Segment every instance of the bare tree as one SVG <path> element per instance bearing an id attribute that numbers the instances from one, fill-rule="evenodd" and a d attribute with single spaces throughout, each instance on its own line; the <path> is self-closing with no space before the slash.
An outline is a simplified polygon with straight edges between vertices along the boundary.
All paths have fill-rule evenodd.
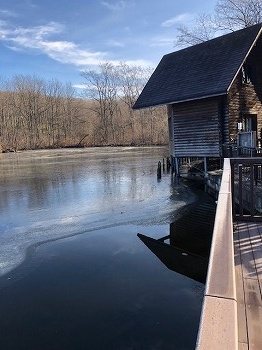
<path id="1" fill-rule="evenodd" d="M 70 83 L 64 84 L 56 80 L 46 81 L 35 76 L 26 76 L 20 75 L 14 77 L 1 86 L 2 90 L 0 93 L 0 142 L 3 146 L 3 149 L 27 149 L 48 148 L 70 146 L 78 144 L 85 134 L 85 121 L 83 118 L 82 100 L 76 99 L 74 90 Z"/>
<path id="2" fill-rule="evenodd" d="M 63 115 L 61 126 L 61 130 L 65 145 L 71 144 L 75 144 L 80 147 L 82 141 L 88 136 L 88 132 L 85 128 L 86 122 L 83 117 L 83 100 L 75 97 L 75 91 L 71 84 L 72 83 L 66 83 L 63 88 L 63 98 L 61 107 L 62 111 L 62 117 Z"/>
<path id="3" fill-rule="evenodd" d="M 17 142 L 18 138 L 21 142 L 22 137 L 21 132 L 23 132 L 27 140 L 25 142 L 29 148 L 35 148 L 40 146 L 39 127 L 41 124 L 42 115 L 44 107 L 42 99 L 44 83 L 42 79 L 35 76 L 27 75 L 29 76 L 17 75 L 9 83 L 9 91 L 11 92 L 9 98 L 9 103 L 12 110 L 12 122 L 16 131 L 15 130 L 14 136 Z"/>
<path id="4" fill-rule="evenodd" d="M 218 1 L 215 7 L 215 15 L 216 23 L 218 28 L 227 31 L 234 31 L 246 27 L 248 27 L 261 22 L 262 18 L 262 0 L 218 0 Z"/>
<path id="5" fill-rule="evenodd" d="M 100 126 L 97 132 L 100 132 L 101 140 L 105 145 L 113 143 L 114 145 L 116 142 L 116 134 L 117 128 L 115 120 L 118 113 L 119 112 L 118 107 L 118 74 L 115 66 L 108 62 L 104 63 L 100 63 L 97 70 L 93 70 L 85 71 L 80 75 L 85 79 L 86 91 L 86 95 L 94 101 L 94 106 L 93 110 L 97 115 L 100 121 Z"/>
<path id="6" fill-rule="evenodd" d="M 137 111 L 133 111 L 132 107 L 148 78 L 151 70 L 127 65 L 122 63 L 113 67 L 111 63 L 105 63 L 100 66 L 98 71 L 92 71 L 86 72 L 86 86 L 89 90 L 88 99 L 76 98 L 75 91 L 70 83 L 64 84 L 54 79 L 48 81 L 33 75 L 20 75 L 4 81 L 0 81 L 0 144 L 3 150 L 15 150 L 78 146 L 133 145 L 167 144 L 167 121 L 166 114 L 157 108 Z"/>
<path id="7" fill-rule="evenodd" d="M 179 34 L 178 34 L 175 45 L 179 46 L 188 46 L 193 45 L 209 40 L 214 37 L 217 30 L 216 22 L 213 16 L 209 14 L 201 14 L 196 17 L 195 22 L 193 29 L 187 27 L 183 25 L 177 28 Z"/>
<path id="8" fill-rule="evenodd" d="M 189 28 L 186 26 L 181 26 L 177 28 L 178 32 L 177 38 L 175 42 L 175 46 L 185 46 L 197 44 L 213 38 L 219 33 L 225 33 L 233 31 L 259 23 L 262 21 L 262 0 L 218 0 L 214 9 L 214 14 L 201 14 L 196 17 L 194 28 Z"/>
<path id="9" fill-rule="evenodd" d="M 131 131 L 131 144 L 135 143 L 136 137 L 136 128 L 135 130 L 136 122 L 136 117 L 140 117 L 140 113 L 135 113 L 132 108 L 135 102 L 147 81 L 152 73 L 152 69 L 139 66 L 128 65 L 128 64 L 124 62 L 120 62 L 119 66 L 117 67 L 118 71 L 119 79 L 119 98 L 124 104 L 126 108 L 125 119 L 124 118 L 123 128 L 125 129 L 128 127 Z"/>
<path id="10" fill-rule="evenodd" d="M 97 71 L 92 70 L 83 72 L 82 75 L 85 79 L 86 91 L 86 96 L 93 101 L 93 106 L 92 111 L 96 114 L 99 121 L 96 125 L 96 134 L 101 136 L 101 140 L 96 139 L 97 143 L 105 145 L 111 144 L 118 145 L 123 144 L 136 145 L 141 144 L 145 145 L 156 144 L 162 139 L 159 136 L 159 130 L 165 130 L 166 134 L 166 126 L 162 121 L 167 121 L 164 112 L 159 119 L 159 109 L 149 109 L 141 111 L 134 111 L 132 108 L 134 103 L 149 77 L 152 72 L 152 68 L 145 68 L 138 66 L 129 65 L 121 61 L 118 65 L 114 66 L 110 63 L 102 63 Z M 161 141 L 165 144 L 165 136 Z"/>

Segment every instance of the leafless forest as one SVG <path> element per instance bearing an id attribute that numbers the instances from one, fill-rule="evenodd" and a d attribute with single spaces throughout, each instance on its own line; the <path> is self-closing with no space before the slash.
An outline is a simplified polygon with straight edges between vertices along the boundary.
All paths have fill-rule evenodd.
<path id="1" fill-rule="evenodd" d="M 55 80 L 47 81 L 37 76 L 15 76 L 7 81 L 4 77 L 1 81 L 0 96 L 0 146 L 3 152 L 21 150 L 50 148 L 73 147 L 134 145 L 160 145 L 167 144 L 167 119 L 165 107 L 160 107 L 134 111 L 132 107 L 150 74 L 150 70 L 146 70 L 140 67 L 131 67 L 123 63 L 116 67 L 108 63 L 100 64 L 98 71 L 86 71 L 82 73 L 83 82 L 81 98 L 70 83 L 65 84 Z"/>

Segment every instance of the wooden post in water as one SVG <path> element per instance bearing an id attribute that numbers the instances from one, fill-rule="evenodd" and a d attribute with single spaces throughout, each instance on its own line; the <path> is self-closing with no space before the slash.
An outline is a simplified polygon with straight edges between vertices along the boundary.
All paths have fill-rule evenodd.
<path id="1" fill-rule="evenodd" d="M 157 178 L 160 179 L 161 179 L 161 163 L 159 160 L 157 170 Z"/>
<path id="2" fill-rule="evenodd" d="M 170 170 L 171 164 L 170 159 L 171 158 L 167 157 L 167 172 L 171 171 Z"/>
<path id="3" fill-rule="evenodd" d="M 207 157 L 204 157 L 204 176 L 206 179 L 208 172 L 208 170 Z"/>
<path id="4" fill-rule="evenodd" d="M 179 158 L 176 157 L 174 158 L 175 162 L 175 170 L 176 176 L 180 176 L 179 167 Z"/>

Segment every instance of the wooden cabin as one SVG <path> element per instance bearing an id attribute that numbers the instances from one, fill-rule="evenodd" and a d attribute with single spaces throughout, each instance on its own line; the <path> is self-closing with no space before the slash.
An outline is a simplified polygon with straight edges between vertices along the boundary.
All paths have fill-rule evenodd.
<path id="1" fill-rule="evenodd" d="M 170 155 L 177 168 L 181 158 L 188 157 L 202 157 L 207 165 L 208 158 L 220 158 L 224 156 L 223 150 L 232 150 L 231 146 L 237 146 L 241 148 L 255 149 L 259 146 L 262 130 L 262 39 L 261 35 L 262 25 L 257 24 L 172 53 L 168 54 L 163 57 L 132 108 L 137 109 L 161 105 L 167 105 L 169 126 Z"/>

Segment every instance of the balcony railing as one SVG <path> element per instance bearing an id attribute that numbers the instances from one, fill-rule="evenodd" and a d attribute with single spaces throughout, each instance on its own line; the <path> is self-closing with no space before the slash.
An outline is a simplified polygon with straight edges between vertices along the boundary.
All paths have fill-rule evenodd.
<path id="1" fill-rule="evenodd" d="M 236 144 L 224 144 L 222 148 L 223 158 L 242 157 L 255 157 L 262 153 L 262 149 L 260 148 L 245 147 L 239 146 Z"/>
<path id="2" fill-rule="evenodd" d="M 231 158 L 231 167 L 232 205 L 233 215 L 234 219 L 239 221 L 242 220 L 248 221 L 251 220 L 257 220 L 262 221 L 262 157 L 255 157 L 253 158 Z"/>

